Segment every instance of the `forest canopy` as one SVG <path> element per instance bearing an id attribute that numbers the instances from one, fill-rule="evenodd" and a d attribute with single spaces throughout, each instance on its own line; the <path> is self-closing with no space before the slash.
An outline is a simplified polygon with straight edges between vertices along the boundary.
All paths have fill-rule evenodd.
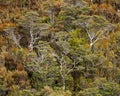
<path id="1" fill-rule="evenodd" d="M 0 0 L 0 96 L 120 96 L 120 0 Z"/>

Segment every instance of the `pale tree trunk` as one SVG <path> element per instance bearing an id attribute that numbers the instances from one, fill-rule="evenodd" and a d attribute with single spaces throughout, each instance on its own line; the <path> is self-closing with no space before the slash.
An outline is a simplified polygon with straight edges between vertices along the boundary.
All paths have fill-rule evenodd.
<path id="1" fill-rule="evenodd" d="M 65 84 L 66 86 L 65 82 L 65 78 L 63 72 L 63 64 L 64 64 L 62 60 L 60 62 L 60 72 L 62 79 L 63 87 L 63 91 L 65 91 Z"/>
<path id="2" fill-rule="evenodd" d="M 30 35 L 30 40 L 31 38 L 30 42 L 29 47 L 28 45 L 29 51 L 33 51 L 34 45 L 36 41 L 37 40 L 41 37 L 33 36 L 35 35 L 33 25 L 33 21 L 32 19 L 30 26 L 30 33 L 29 31 Z"/>
<path id="3" fill-rule="evenodd" d="M 91 35 L 91 32 L 89 28 L 87 28 L 87 26 L 86 27 L 85 29 L 89 38 L 90 41 L 90 49 L 93 52 L 94 51 L 94 44 L 100 40 L 102 40 L 103 38 L 108 38 L 104 36 L 104 31 L 97 32 L 95 35 Z M 87 25 L 87 24 L 86 24 Z"/>
<path id="4" fill-rule="evenodd" d="M 30 36 L 31 40 L 30 41 L 30 45 L 27 47 L 29 47 L 29 51 L 32 51 L 33 49 L 34 40 L 33 33 L 33 22 L 31 22 L 30 27 Z"/>
<path id="5" fill-rule="evenodd" d="M 59 70 L 62 80 L 63 87 L 62 85 L 62 88 L 64 92 L 66 88 L 65 77 L 65 73 L 63 69 L 64 63 L 62 59 L 64 58 L 62 57 L 60 58 L 59 56 L 55 56 L 55 57 L 57 60 L 57 61 L 60 65 L 60 72 Z"/>

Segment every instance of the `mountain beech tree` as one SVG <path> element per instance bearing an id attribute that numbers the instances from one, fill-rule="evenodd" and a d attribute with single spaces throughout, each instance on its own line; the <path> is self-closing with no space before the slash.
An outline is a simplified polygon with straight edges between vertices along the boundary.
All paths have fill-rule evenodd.
<path id="1" fill-rule="evenodd" d="M 30 35 L 30 40 L 28 48 L 31 50 L 29 51 L 32 51 L 34 47 L 34 45 L 38 40 L 42 38 L 42 36 L 44 36 L 43 32 L 44 33 L 47 33 L 47 30 L 51 27 L 47 24 L 41 22 L 43 21 L 41 19 L 43 18 L 40 18 L 38 13 L 36 12 L 31 11 L 31 12 L 26 13 L 25 18 L 24 17 L 23 21 L 18 22 L 20 23 L 20 27 L 21 26 L 27 30 L 29 35 Z"/>
<path id="2" fill-rule="evenodd" d="M 107 37 L 109 33 L 114 31 L 115 30 L 115 26 L 114 26 L 105 20 L 104 18 L 96 16 L 83 16 L 85 15 L 81 16 L 80 17 L 77 21 L 74 21 L 74 25 L 75 23 L 77 27 L 79 27 L 83 28 L 83 29 L 86 33 L 89 39 L 89 44 L 90 42 L 89 46 L 90 44 L 90 49 L 93 51 L 94 50 L 93 47 L 95 44 L 96 43 L 101 40 L 105 38 L 107 38 Z"/>

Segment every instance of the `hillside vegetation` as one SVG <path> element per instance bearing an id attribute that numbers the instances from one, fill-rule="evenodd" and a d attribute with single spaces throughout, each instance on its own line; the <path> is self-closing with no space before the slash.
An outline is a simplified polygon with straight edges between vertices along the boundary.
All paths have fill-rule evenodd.
<path id="1" fill-rule="evenodd" d="M 0 0 L 0 96 L 120 96 L 120 0 Z"/>

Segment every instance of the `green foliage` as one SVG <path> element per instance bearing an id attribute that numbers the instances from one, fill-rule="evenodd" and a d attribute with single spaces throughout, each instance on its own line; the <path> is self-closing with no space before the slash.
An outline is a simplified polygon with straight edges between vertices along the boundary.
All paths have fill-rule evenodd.
<path id="1" fill-rule="evenodd" d="M 104 0 L 85 0 L 6 0 L 0 0 L 0 58 L 0 96 L 119 96 L 120 94 L 120 43 L 120 24 L 115 24 L 112 20 L 119 22 L 119 10 L 115 9 L 119 3 L 118 1 L 114 0 L 107 2 Z M 112 2 L 116 3 L 113 9 Z"/>
<path id="2" fill-rule="evenodd" d="M 71 46 L 74 47 L 79 47 L 81 45 L 85 44 L 85 38 L 82 38 L 81 33 L 79 30 L 75 30 L 71 32 L 70 31 L 70 36 L 69 41 Z"/>
<path id="3" fill-rule="evenodd" d="M 120 93 L 119 91 L 120 89 L 118 84 L 113 82 L 107 82 L 103 83 L 101 85 L 101 83 L 95 87 L 86 89 L 82 91 L 80 91 L 78 96 L 118 96 Z"/>
<path id="4" fill-rule="evenodd" d="M 45 86 L 44 89 L 41 90 L 40 95 L 41 96 L 72 96 L 71 92 L 68 91 L 64 92 L 60 90 L 57 90 L 53 91 L 49 86 Z"/>
<path id="5" fill-rule="evenodd" d="M 85 89 L 85 90 L 80 92 L 78 96 L 101 96 L 103 95 L 99 94 L 99 89 L 97 88 L 88 88 L 90 89 Z"/>

